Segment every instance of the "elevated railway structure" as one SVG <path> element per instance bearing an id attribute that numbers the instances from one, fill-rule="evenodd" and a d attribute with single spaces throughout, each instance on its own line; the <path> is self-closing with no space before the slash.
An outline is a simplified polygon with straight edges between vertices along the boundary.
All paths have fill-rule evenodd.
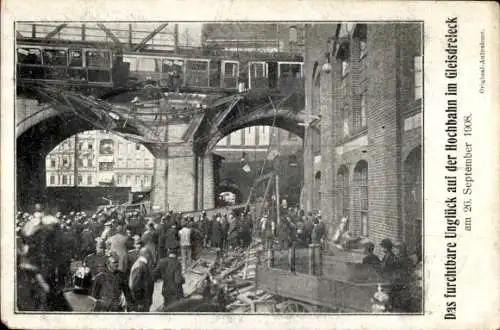
<path id="1" fill-rule="evenodd" d="M 146 46 L 148 36 L 134 45 L 127 45 L 112 36 L 112 31 L 100 25 L 109 37 L 107 42 L 100 41 L 52 39 L 51 35 L 35 38 L 18 35 L 16 46 L 17 69 L 16 73 L 17 93 L 16 97 L 17 189 L 18 203 L 27 204 L 43 199 L 45 186 L 45 156 L 56 145 L 74 134 L 91 129 L 110 131 L 146 146 L 156 157 L 152 194 L 152 211 L 172 209 L 187 211 L 213 207 L 215 179 L 211 151 L 220 139 L 238 129 L 255 125 L 276 125 L 300 136 L 304 135 L 304 127 L 300 125 L 304 121 L 303 68 L 302 57 L 293 54 L 210 51 L 203 49 L 148 50 Z M 188 191 L 187 196 L 179 196 L 180 189 Z"/>

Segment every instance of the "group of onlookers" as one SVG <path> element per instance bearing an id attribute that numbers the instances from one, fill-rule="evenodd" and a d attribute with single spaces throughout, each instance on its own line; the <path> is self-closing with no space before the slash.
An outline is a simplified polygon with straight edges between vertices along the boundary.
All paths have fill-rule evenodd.
<path id="1" fill-rule="evenodd" d="M 382 258 L 380 258 L 374 253 L 375 245 L 370 242 L 365 244 L 365 255 L 361 263 L 369 265 L 374 268 L 388 285 L 389 297 L 391 298 L 385 303 L 384 310 L 400 311 L 405 312 L 419 312 L 421 307 L 422 287 L 422 258 L 418 250 L 414 258 L 410 257 L 407 253 L 405 245 L 401 244 L 396 247 L 397 253 L 394 252 L 395 248 L 393 243 L 390 239 L 386 238 L 379 243 L 382 250 Z"/>
<path id="2" fill-rule="evenodd" d="M 183 274 L 202 253 L 203 248 L 212 247 L 221 252 L 248 247 L 254 234 L 262 239 L 265 249 L 287 249 L 292 246 L 299 247 L 315 243 L 325 247 L 327 233 L 320 212 L 305 213 L 294 208 L 283 210 L 279 221 L 267 212 L 259 219 L 249 212 L 221 214 L 217 213 L 210 217 L 204 211 L 197 217 L 186 217 L 179 213 L 169 212 L 148 220 L 136 212 L 121 214 L 112 209 L 90 214 L 74 211 L 64 215 L 58 212 L 54 216 L 45 214 L 41 206 L 36 204 L 34 213 L 18 213 L 16 217 L 18 264 L 18 306 L 20 310 L 72 310 L 61 294 L 69 288 L 72 279 L 82 293 L 86 293 L 96 300 L 96 311 L 150 311 L 155 281 L 161 279 L 163 283 L 162 292 L 164 303 L 160 310 L 165 310 L 166 306 L 184 297 L 183 286 L 185 280 Z M 374 243 L 365 243 L 365 256 L 362 263 L 370 265 L 390 284 L 390 307 L 394 310 L 410 311 L 417 310 L 415 299 L 421 286 L 421 256 L 414 260 L 407 256 L 404 245 L 398 245 L 395 254 L 392 240 L 384 239 L 380 244 L 383 253 L 376 255 Z M 80 262 L 82 266 L 73 278 L 74 269 L 73 265 Z"/>
<path id="3" fill-rule="evenodd" d="M 319 244 L 324 246 L 327 233 L 325 224 L 323 222 L 320 212 L 310 212 L 307 214 L 301 210 L 290 208 L 284 211 L 278 224 L 275 219 L 266 212 L 260 220 L 258 234 L 264 242 L 264 249 L 272 248 L 287 249 L 293 244 L 296 248 L 305 247 L 312 243 Z M 278 242 L 278 246 L 274 247 L 274 242 Z"/>
<path id="4" fill-rule="evenodd" d="M 170 212 L 158 215 L 148 221 L 137 212 L 119 213 L 113 208 L 105 209 L 91 215 L 84 212 L 73 211 L 64 215 L 58 212 L 53 216 L 45 214 L 40 205 L 36 205 L 34 214 L 18 212 L 16 221 L 18 237 L 18 256 L 21 278 L 19 282 L 19 302 L 18 307 L 22 310 L 66 310 L 70 309 L 59 294 L 68 290 L 73 282 L 81 283 L 77 288 L 77 292 L 87 293 L 96 300 L 96 311 L 149 311 L 152 304 L 154 282 L 159 279 L 163 280 L 162 292 L 165 306 L 183 297 L 182 285 L 184 281 L 183 272 L 199 257 L 203 247 L 212 247 L 223 250 L 250 245 L 252 226 L 251 219 L 231 213 L 225 214 L 217 214 L 212 218 L 207 217 L 205 211 L 197 218 L 183 216 L 179 213 Z M 48 288 L 48 292 L 39 291 L 40 286 L 32 286 L 31 277 L 43 279 L 41 287 Z M 47 299 L 38 299 L 34 305 L 31 298 L 36 291 Z M 76 273 L 74 265 L 81 265 Z M 91 280 L 84 280 L 87 276 Z"/>

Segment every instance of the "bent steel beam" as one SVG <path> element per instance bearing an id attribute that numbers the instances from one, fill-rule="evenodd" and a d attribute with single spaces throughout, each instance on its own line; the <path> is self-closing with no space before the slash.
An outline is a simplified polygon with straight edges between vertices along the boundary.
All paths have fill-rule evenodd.
<path id="1" fill-rule="evenodd" d="M 44 38 L 46 39 L 50 39 L 54 37 L 57 34 L 68 25 L 65 23 L 62 24 L 58 25 L 57 27 L 47 34 Z"/>

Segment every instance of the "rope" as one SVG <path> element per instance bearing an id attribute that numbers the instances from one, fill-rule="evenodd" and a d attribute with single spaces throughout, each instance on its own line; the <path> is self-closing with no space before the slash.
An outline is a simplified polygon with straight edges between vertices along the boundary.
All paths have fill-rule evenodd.
<path id="1" fill-rule="evenodd" d="M 273 103 L 271 98 L 268 96 L 269 99 L 274 111 L 273 120 L 271 128 L 273 133 L 272 136 L 274 136 L 275 130 L 275 126 L 277 115 L 278 108 L 274 106 L 274 103 Z M 261 177 L 263 174 L 267 160 L 269 154 L 271 149 L 272 144 L 270 140 L 266 153 L 266 156 L 262 165 L 259 177 Z M 249 201 L 255 189 L 256 183 L 254 183 L 251 188 L 249 195 L 248 201 Z M 244 211 L 246 212 L 248 208 L 248 202 L 247 204 Z M 284 101 L 278 104 L 281 105 Z M 292 95 L 290 94 L 289 98 Z"/>

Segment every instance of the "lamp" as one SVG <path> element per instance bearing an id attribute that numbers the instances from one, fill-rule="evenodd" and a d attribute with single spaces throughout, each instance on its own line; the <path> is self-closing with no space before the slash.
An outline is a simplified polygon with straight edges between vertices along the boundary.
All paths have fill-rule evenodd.
<path id="1" fill-rule="evenodd" d="M 332 70 L 332 66 L 330 62 L 330 54 L 328 53 L 326 53 L 325 56 L 327 60 L 327 62 L 323 64 L 321 68 L 322 72 L 326 73 L 330 73 Z"/>

